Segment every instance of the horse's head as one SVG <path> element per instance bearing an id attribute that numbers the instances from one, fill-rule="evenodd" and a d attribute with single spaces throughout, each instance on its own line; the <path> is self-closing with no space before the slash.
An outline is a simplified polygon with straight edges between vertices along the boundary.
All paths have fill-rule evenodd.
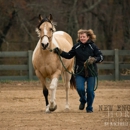
<path id="1" fill-rule="evenodd" d="M 40 38 L 40 40 L 42 47 L 44 50 L 48 48 L 50 48 L 51 44 L 50 46 L 53 34 L 54 30 L 55 32 L 55 27 L 52 21 L 52 16 L 50 13 L 49 17 L 47 17 L 43 19 L 41 15 L 39 15 L 39 18 L 40 22 L 37 28 L 36 27 L 36 32 L 37 32 Z"/>

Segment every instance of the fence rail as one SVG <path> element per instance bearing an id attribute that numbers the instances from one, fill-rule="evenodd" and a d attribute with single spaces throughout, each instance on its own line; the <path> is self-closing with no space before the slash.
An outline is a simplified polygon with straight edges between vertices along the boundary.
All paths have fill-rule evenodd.
<path id="1" fill-rule="evenodd" d="M 116 80 L 114 81 L 123 80 L 130 80 L 130 74 L 124 75 L 121 74 L 121 70 L 125 69 L 130 70 L 130 50 L 120 50 L 116 49 L 114 50 L 102 50 L 102 52 L 105 58 L 107 55 L 107 57 L 111 56 L 113 59 L 113 61 L 111 61 L 107 62 L 107 60 L 103 60 L 105 61 L 100 64 L 97 64 L 98 66 L 99 71 L 112 70 L 112 72 L 111 74 L 107 74 L 103 75 L 99 73 L 99 80 Z M 27 74 L 15 75 L 2 75 L 0 74 L 0 80 L 33 80 L 38 79 L 35 74 L 34 71 L 32 64 L 32 55 L 33 51 L 29 50 L 30 51 L 12 52 L 0 52 L 0 59 L 7 59 L 12 57 L 19 58 L 25 58 L 27 59 L 27 63 L 21 64 L 7 64 L 9 65 L 3 64 L 1 61 L 0 66 L 0 73 L 3 71 L 18 71 L 22 72 L 23 71 L 27 71 Z M 128 57 L 129 58 L 128 63 L 123 62 L 123 60 L 120 60 L 120 57 L 124 58 Z"/>

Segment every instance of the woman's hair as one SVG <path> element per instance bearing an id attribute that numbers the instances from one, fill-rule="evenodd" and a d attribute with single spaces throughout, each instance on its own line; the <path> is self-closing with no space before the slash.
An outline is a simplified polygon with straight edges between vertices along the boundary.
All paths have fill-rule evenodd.
<path id="1" fill-rule="evenodd" d="M 80 36 L 80 34 L 86 33 L 87 37 L 88 35 L 89 37 L 92 41 L 94 41 L 96 40 L 96 36 L 93 31 L 92 29 L 87 30 L 83 29 L 80 29 L 78 32 L 78 37 L 76 41 L 78 41 Z"/>

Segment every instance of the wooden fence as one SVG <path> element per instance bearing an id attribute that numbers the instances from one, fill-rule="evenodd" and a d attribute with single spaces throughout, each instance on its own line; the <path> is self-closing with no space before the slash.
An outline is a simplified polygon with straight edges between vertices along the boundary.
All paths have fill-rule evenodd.
<path id="1" fill-rule="evenodd" d="M 38 79 L 35 74 L 34 71 L 32 64 L 32 55 L 33 51 L 29 50 L 30 51 L 12 52 L 0 52 L 0 80 L 34 80 Z M 102 52 L 104 56 L 104 60 L 102 63 L 98 64 L 99 74 L 99 80 L 116 80 L 114 81 L 123 80 L 130 80 L 130 73 L 129 73 L 125 73 L 130 70 L 130 50 L 120 50 L 116 49 L 114 50 L 102 50 Z M 13 65 L 11 64 L 3 64 L 3 59 L 9 60 L 7 59 L 10 58 L 12 57 L 14 58 L 14 62 Z M 20 61 L 22 58 L 26 58 L 27 60 L 27 61 L 21 64 L 16 63 L 15 65 L 15 58 L 18 58 Z M 14 71 L 17 71 L 21 73 L 16 75 L 12 74 L 13 71 Z M 11 74 L 9 76 L 7 72 L 7 75 L 4 74 L 4 71 L 8 71 L 6 72 L 12 71 L 10 72 Z M 108 57 L 111 57 L 112 61 L 108 60 L 107 62 L 107 59 L 111 59 Z M 127 62 L 124 62 L 124 58 L 127 59 Z M 26 71 L 25 75 L 24 73 L 23 75 L 23 71 Z M 124 73 L 123 74 L 123 69 L 126 72 Z M 105 72 L 105 74 L 100 73 L 102 72 Z M 106 75 L 106 71 L 108 71 L 107 73 Z M 43 59 L 38 59 L 41 60 Z"/>

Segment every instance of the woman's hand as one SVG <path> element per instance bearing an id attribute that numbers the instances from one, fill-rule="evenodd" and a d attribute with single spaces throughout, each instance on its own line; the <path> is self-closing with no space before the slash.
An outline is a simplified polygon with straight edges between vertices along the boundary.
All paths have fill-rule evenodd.
<path id="1" fill-rule="evenodd" d="M 53 52 L 59 55 L 62 53 L 62 50 L 57 47 L 53 49 Z"/>
<path id="2" fill-rule="evenodd" d="M 84 62 L 84 66 L 95 63 L 96 62 L 96 58 L 89 56 L 89 58 Z"/>
<path id="3" fill-rule="evenodd" d="M 89 56 L 88 61 L 89 64 L 92 64 L 96 62 L 96 59 L 93 57 Z"/>

